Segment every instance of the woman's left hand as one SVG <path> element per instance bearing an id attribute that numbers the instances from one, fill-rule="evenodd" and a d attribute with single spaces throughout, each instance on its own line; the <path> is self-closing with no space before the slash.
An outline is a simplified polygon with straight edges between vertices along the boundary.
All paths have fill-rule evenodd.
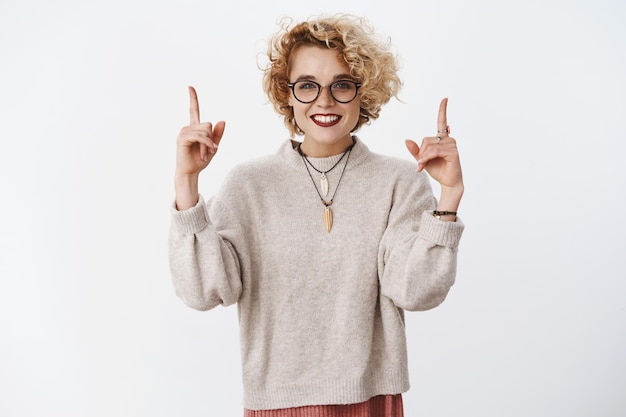
<path id="1" fill-rule="evenodd" d="M 425 137 L 422 141 L 421 147 L 411 140 L 406 139 L 406 145 L 408 150 L 417 161 L 418 164 L 417 171 L 421 171 L 425 169 L 431 177 L 441 184 L 443 192 L 455 190 L 462 194 L 463 186 L 463 180 L 462 173 L 457 145 L 455 139 L 449 136 L 449 129 L 446 112 L 448 98 L 443 98 L 440 104 L 437 123 L 437 135 L 432 137 Z"/>

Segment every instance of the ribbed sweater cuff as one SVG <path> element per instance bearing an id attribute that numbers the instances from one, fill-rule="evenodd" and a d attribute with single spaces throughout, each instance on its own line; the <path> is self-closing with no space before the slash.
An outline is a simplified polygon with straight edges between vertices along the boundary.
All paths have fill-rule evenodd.
<path id="1" fill-rule="evenodd" d="M 172 223 L 175 229 L 180 233 L 184 235 L 193 235 L 203 230 L 208 224 L 206 213 L 206 208 L 204 199 L 200 195 L 198 203 L 195 206 L 185 210 L 180 211 L 176 209 L 175 201 L 171 206 L 170 211 L 172 215 L 173 222 Z"/>
<path id="2" fill-rule="evenodd" d="M 448 247 L 454 247 L 458 246 L 464 227 L 463 222 L 457 217 L 456 222 L 445 222 L 438 219 L 433 216 L 431 211 L 427 211 L 422 214 L 422 217 L 419 232 L 420 237 L 437 245 Z"/>

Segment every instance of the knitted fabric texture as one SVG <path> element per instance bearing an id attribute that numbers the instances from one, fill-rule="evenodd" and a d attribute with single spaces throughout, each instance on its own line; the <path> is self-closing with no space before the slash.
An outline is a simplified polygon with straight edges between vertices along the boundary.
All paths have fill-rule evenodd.
<path id="1" fill-rule="evenodd" d="M 426 310 L 437 306 L 444 300 L 455 279 L 458 244 L 464 227 L 462 222 L 442 222 L 431 216 L 436 204 L 427 174 L 415 172 L 415 162 L 374 154 L 357 138 L 332 208 L 334 221 L 331 232 L 327 234 L 323 221 L 323 206 L 292 140 L 285 141 L 277 153 L 241 164 L 230 173 L 219 192 L 207 203 L 201 198 L 195 207 L 182 211 L 173 208 L 169 242 L 170 267 L 176 294 L 190 307 L 201 310 L 238 303 L 245 409 L 264 410 L 327 404 L 353 404 L 363 402 L 374 396 L 407 392 L 409 385 L 404 318 L 404 310 Z M 341 155 L 326 158 L 309 158 L 321 171 L 330 168 Z M 342 171 L 336 169 L 328 174 L 331 195 Z"/>

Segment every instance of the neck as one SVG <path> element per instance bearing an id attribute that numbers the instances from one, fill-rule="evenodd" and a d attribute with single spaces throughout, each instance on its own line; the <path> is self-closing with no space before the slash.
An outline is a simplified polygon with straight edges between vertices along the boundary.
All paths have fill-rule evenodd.
<path id="1" fill-rule="evenodd" d="M 347 136 L 346 138 L 333 144 L 326 145 L 317 143 L 313 141 L 309 140 L 305 137 L 300 147 L 301 151 L 307 156 L 314 158 L 323 158 L 341 154 L 345 152 L 355 143 L 351 136 Z"/>

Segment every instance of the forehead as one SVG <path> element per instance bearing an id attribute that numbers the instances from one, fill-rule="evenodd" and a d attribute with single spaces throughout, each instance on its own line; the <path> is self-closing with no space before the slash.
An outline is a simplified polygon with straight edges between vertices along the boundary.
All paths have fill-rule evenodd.
<path id="1" fill-rule="evenodd" d="M 332 78 L 336 75 L 341 74 L 349 74 L 349 70 L 347 65 L 343 60 L 339 53 L 336 49 L 332 49 L 313 46 L 301 46 L 293 54 L 291 58 L 289 76 L 291 79 L 304 75 L 308 75 L 318 79 L 327 78 Z"/>

